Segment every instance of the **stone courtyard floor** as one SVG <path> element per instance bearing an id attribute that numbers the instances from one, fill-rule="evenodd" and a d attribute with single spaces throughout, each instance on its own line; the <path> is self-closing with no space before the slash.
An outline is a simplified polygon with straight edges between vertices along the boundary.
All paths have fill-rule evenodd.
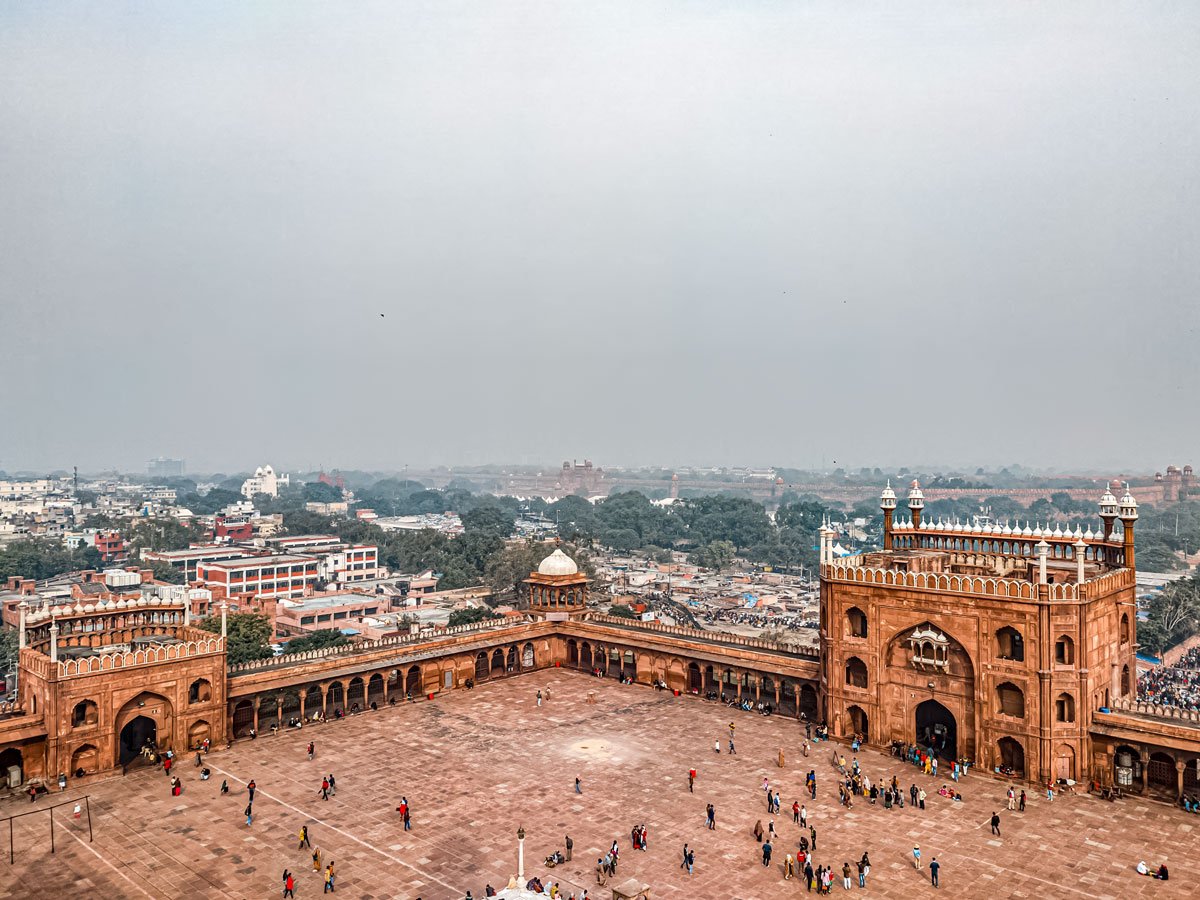
<path id="1" fill-rule="evenodd" d="M 914 841 L 942 863 L 942 891 L 957 897 L 1180 897 L 1200 894 L 1200 818 L 1158 803 L 1127 799 L 1111 803 L 1086 796 L 1065 796 L 1051 803 L 1032 795 L 1026 814 L 1004 811 L 1005 784 L 974 773 L 960 784 L 966 800 L 959 805 L 936 795 L 937 781 L 872 750 L 857 754 L 871 779 L 898 777 L 928 789 L 927 810 L 881 808 L 860 799 L 849 812 L 838 806 L 830 744 L 818 744 L 807 761 L 799 754 L 804 731 L 792 720 L 740 712 L 713 703 L 551 669 L 282 735 L 263 737 L 208 756 L 214 777 L 205 783 L 187 759 L 177 770 L 186 785 L 182 797 L 171 798 L 162 769 L 144 769 L 88 787 L 95 839 L 88 844 L 86 822 L 71 819 L 71 806 L 56 809 L 56 854 L 50 855 L 48 817 L 40 814 L 16 820 L 16 861 L 0 889 L 0 897 L 263 898 L 280 896 L 283 867 L 297 873 L 297 898 L 315 897 L 323 888 L 307 850 L 296 850 L 298 828 L 308 823 L 313 844 L 336 863 L 338 895 L 354 898 L 442 898 L 483 897 L 485 882 L 501 889 L 516 868 L 518 825 L 526 828 L 525 873 L 560 882 L 565 897 L 588 888 L 593 899 L 612 896 L 594 883 L 594 864 L 615 837 L 622 847 L 618 882 L 632 876 L 652 886 L 652 898 L 768 898 L 805 894 L 803 881 L 783 881 L 782 861 L 800 833 L 789 812 L 809 767 L 818 773 L 818 801 L 806 804 L 818 834 L 817 862 L 839 866 L 869 850 L 873 867 L 866 892 L 883 898 L 932 894 L 927 868 L 916 872 L 910 861 Z M 766 817 L 762 777 L 782 790 L 774 866 L 764 869 L 751 828 Z M 548 870 L 541 861 L 569 834 L 574 838 L 574 862 Z M 1139 859 L 1170 866 L 1170 883 L 1137 876 L 1132 869 Z M 636 822 L 648 825 L 649 851 L 632 851 L 628 832 Z M 713 740 L 725 742 L 730 719 L 736 724 L 736 756 L 713 754 Z M 412 803 L 413 831 L 404 833 L 396 807 L 402 794 Z M 246 780 L 257 780 L 253 826 L 245 826 Z M 696 873 L 689 878 L 679 865 L 684 842 L 696 848 Z M 319 795 L 321 775 L 334 772 L 339 792 L 326 803 Z M 1003 838 L 992 838 L 987 822 L 994 809 L 1001 811 Z M 4 804 L 4 816 L 36 808 L 24 800 Z M 717 830 L 703 827 L 707 802 L 717 807 Z M 694 795 L 688 793 L 686 773 L 692 765 L 700 772 Z M 538 709 L 536 689 L 550 689 L 551 699 Z M 318 757 L 309 763 L 304 749 L 311 738 Z M 219 796 L 221 778 L 228 778 L 232 795 Z M 786 769 L 775 765 L 780 746 L 786 750 Z M 69 788 L 55 803 L 84 793 Z M 582 778 L 583 795 L 572 791 L 575 776 Z"/>

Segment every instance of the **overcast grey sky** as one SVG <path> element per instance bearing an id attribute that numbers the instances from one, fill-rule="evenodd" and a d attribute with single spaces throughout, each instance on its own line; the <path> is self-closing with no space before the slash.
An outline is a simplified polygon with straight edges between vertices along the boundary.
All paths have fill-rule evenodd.
<path id="1" fill-rule="evenodd" d="M 238 470 L 256 465 L 391 468 L 428 463 L 533 462 L 588 456 L 602 464 L 903 464 L 918 461 L 1155 469 L 1199 459 L 1200 260 L 1200 4 L 1180 3 L 467 3 L 7 3 L 0 5 L 0 468 L 142 467 L 151 455 L 185 456 L 190 470 Z"/>

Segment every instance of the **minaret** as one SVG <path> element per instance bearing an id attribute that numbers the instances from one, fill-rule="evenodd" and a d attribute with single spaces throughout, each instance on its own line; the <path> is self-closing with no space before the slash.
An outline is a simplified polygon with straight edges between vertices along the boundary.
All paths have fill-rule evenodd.
<path id="1" fill-rule="evenodd" d="M 1120 501 L 1119 516 L 1123 525 L 1124 551 L 1124 566 L 1129 569 L 1135 569 L 1134 524 L 1138 517 L 1137 502 L 1130 492 L 1126 483 L 1125 492 Z"/>
<path id="2" fill-rule="evenodd" d="M 908 506 L 910 510 L 912 519 L 912 526 L 914 530 L 919 530 L 921 523 L 921 516 L 924 505 L 924 498 L 918 480 L 914 479 L 911 483 L 911 487 L 908 496 Z"/>
<path id="3" fill-rule="evenodd" d="M 896 494 L 891 487 L 889 479 L 885 488 L 882 493 L 880 502 L 884 520 L 884 550 L 889 551 L 893 549 L 892 529 L 893 525 L 893 514 L 897 504 Z"/>
<path id="4" fill-rule="evenodd" d="M 22 600 L 18 605 L 19 611 L 19 648 L 22 649 L 26 647 L 27 643 L 26 622 L 26 618 L 29 605 L 27 601 Z"/>
<path id="5" fill-rule="evenodd" d="M 1099 501 L 1099 514 L 1104 523 L 1103 534 L 1103 540 L 1106 542 L 1110 540 L 1113 532 L 1113 524 L 1118 512 L 1117 501 L 1110 489 L 1106 489 Z"/>

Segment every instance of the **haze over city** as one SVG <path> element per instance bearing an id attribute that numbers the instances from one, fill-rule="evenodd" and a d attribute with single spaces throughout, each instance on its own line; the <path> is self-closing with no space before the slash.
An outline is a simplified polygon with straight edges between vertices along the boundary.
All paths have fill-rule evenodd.
<path id="1" fill-rule="evenodd" d="M 0 469 L 142 468 L 151 455 L 185 457 L 192 471 L 242 471 L 268 458 L 283 466 L 398 469 L 407 464 L 548 463 L 585 454 L 603 464 L 882 465 L 932 462 L 1150 471 L 1194 448 L 1200 234 L 1196 160 L 1200 121 L 1196 5 L 818 4 L 313 4 L 5 4 L 0 11 L 1 332 L 6 336 Z"/>

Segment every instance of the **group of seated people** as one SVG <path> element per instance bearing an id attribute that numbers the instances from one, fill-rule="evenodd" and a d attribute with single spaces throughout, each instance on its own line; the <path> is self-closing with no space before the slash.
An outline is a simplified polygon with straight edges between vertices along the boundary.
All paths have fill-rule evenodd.
<path id="1" fill-rule="evenodd" d="M 1144 861 L 1140 861 L 1135 868 L 1139 875 L 1151 876 L 1157 879 L 1165 881 L 1169 879 L 1168 869 L 1165 863 L 1161 864 L 1156 870 L 1151 870 Z"/>
<path id="2" fill-rule="evenodd" d="M 955 801 L 962 802 L 962 796 L 960 792 L 950 788 L 946 785 L 944 783 L 938 791 L 938 794 L 944 797 L 947 797 Z"/>
<path id="3" fill-rule="evenodd" d="M 1180 804 L 1184 810 L 1193 813 L 1200 813 L 1200 799 L 1184 795 L 1180 800 Z"/>

